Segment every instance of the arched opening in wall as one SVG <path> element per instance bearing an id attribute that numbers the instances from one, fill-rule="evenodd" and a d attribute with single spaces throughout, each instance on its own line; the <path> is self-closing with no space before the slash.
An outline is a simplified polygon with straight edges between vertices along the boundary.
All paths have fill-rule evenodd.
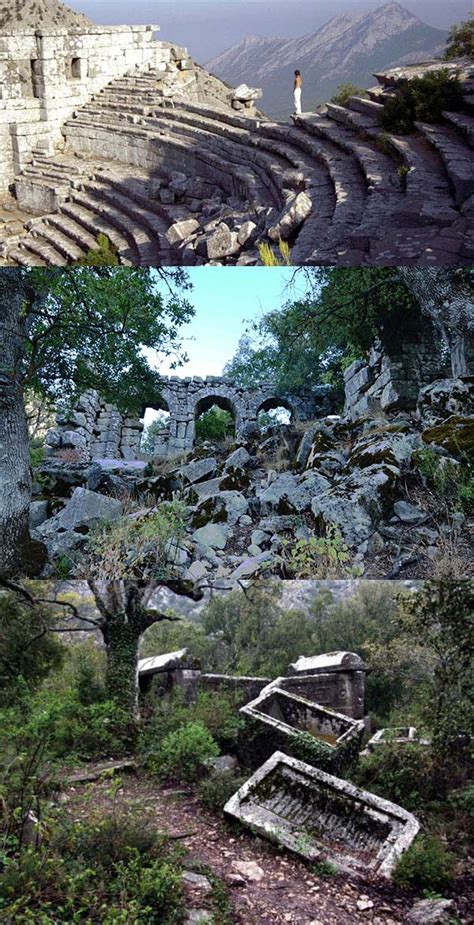
<path id="1" fill-rule="evenodd" d="M 170 411 L 168 405 L 164 399 L 160 397 L 156 403 L 155 407 L 147 407 L 144 412 L 142 419 L 143 423 L 143 430 L 140 445 L 141 452 L 153 457 L 167 456 L 169 433 Z"/>
<path id="2" fill-rule="evenodd" d="M 218 396 L 210 396 L 197 401 L 195 409 L 195 443 L 199 444 L 208 441 L 215 443 L 222 443 L 233 438 L 235 434 L 235 409 L 229 398 Z"/>
<path id="3" fill-rule="evenodd" d="M 293 422 L 296 418 L 294 410 L 287 402 L 279 398 L 273 398 L 265 400 L 257 411 L 257 425 L 261 431 L 266 431 L 269 427 L 277 425 L 285 425 Z"/>

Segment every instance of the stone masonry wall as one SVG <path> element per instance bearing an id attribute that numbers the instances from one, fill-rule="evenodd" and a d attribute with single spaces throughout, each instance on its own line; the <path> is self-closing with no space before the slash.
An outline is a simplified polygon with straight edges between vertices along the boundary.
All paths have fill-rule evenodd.
<path id="1" fill-rule="evenodd" d="M 287 407 L 298 420 L 310 420 L 331 412 L 331 394 L 326 387 L 304 395 L 288 395 L 279 393 L 269 382 L 253 390 L 247 390 L 234 385 L 230 380 L 218 377 L 190 378 L 169 377 L 164 379 L 160 395 L 157 399 L 156 408 L 169 411 L 169 420 L 155 440 L 154 454 L 172 457 L 190 452 L 194 446 L 196 416 L 216 404 L 232 412 L 235 418 L 236 435 L 240 436 L 248 425 L 255 424 L 259 412 L 280 406 Z M 57 416 L 58 427 L 48 432 L 46 455 L 60 457 L 72 451 L 84 458 L 135 459 L 139 453 L 143 424 L 138 418 L 124 417 L 114 406 L 103 401 L 95 390 L 90 390 L 81 396 L 75 408 Z"/>
<path id="2" fill-rule="evenodd" d="M 94 26 L 88 29 L 60 29 L 47 31 L 7 32 L 0 35 L 0 191 L 5 191 L 13 181 L 15 175 L 28 161 L 35 149 L 50 155 L 63 140 L 60 130 L 62 124 L 83 104 L 112 80 L 136 68 L 152 67 L 165 71 L 174 53 L 172 46 L 155 40 L 154 34 L 160 29 L 154 25 L 138 26 Z"/>
<path id="3" fill-rule="evenodd" d="M 417 337 L 402 337 L 403 331 L 394 346 L 383 346 L 380 340 L 376 341 L 370 352 L 368 360 L 357 360 L 344 372 L 345 394 L 345 413 L 356 419 L 378 411 L 387 412 L 415 409 L 419 392 L 421 388 L 439 378 L 451 375 L 449 358 L 444 354 L 441 339 L 430 324 L 423 319 Z"/>

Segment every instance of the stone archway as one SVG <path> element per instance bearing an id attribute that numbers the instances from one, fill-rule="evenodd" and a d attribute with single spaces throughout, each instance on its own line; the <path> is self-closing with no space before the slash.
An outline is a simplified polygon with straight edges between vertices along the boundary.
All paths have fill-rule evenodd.
<path id="1" fill-rule="evenodd" d="M 233 434 L 236 435 L 237 431 L 237 412 L 235 404 L 229 396 L 213 395 L 207 395 L 196 401 L 194 408 L 194 425 L 193 442 L 196 442 L 197 430 L 197 424 L 199 417 L 215 407 L 227 412 L 231 415 L 233 422 Z"/>
<path id="2" fill-rule="evenodd" d="M 283 408 L 289 415 L 288 421 L 279 422 L 282 423 L 291 423 L 298 419 L 297 413 L 293 403 L 292 403 L 286 398 L 275 395 L 264 400 L 257 409 L 256 414 L 257 423 L 259 423 L 259 415 L 262 413 L 276 411 Z M 276 419 L 275 418 L 275 423 L 279 423 Z"/>

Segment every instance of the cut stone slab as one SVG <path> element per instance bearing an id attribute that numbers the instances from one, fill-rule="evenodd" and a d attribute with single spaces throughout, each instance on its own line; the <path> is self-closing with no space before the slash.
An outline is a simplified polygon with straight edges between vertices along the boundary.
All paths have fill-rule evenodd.
<path id="1" fill-rule="evenodd" d="M 310 861 L 331 861 L 344 873 L 363 877 L 369 873 L 389 878 L 397 860 L 410 845 L 420 829 L 418 820 L 403 808 L 355 786 L 349 782 L 312 767 L 277 750 L 224 806 L 225 813 L 264 836 Z"/>
<path id="2" fill-rule="evenodd" d="M 212 549 L 224 549 L 227 543 L 228 537 L 228 528 L 218 524 L 209 523 L 195 531 L 192 535 L 192 540 L 201 545 L 210 547 Z"/>
<path id="3" fill-rule="evenodd" d="M 216 471 L 217 465 L 217 460 L 213 457 L 193 461 L 181 467 L 180 472 L 185 479 L 192 484 L 200 482 L 213 476 Z"/>
<path id="4" fill-rule="evenodd" d="M 177 222 L 170 226 L 165 236 L 169 243 L 169 244 L 174 245 L 183 241 L 199 230 L 200 226 L 199 222 L 195 219 L 189 219 Z"/>
<path id="5" fill-rule="evenodd" d="M 333 671 L 362 670 L 364 667 L 364 663 L 361 657 L 355 653 L 343 651 L 337 651 L 329 653 L 325 653 L 321 655 L 308 657 L 300 656 L 297 660 L 289 666 L 289 674 L 296 674 L 301 673 L 306 674 L 311 674 L 321 672 Z"/>
<path id="6" fill-rule="evenodd" d="M 232 453 L 226 458 L 224 466 L 226 469 L 230 467 L 237 468 L 242 468 L 246 466 L 252 458 L 249 452 L 243 447 L 239 447 Z"/>

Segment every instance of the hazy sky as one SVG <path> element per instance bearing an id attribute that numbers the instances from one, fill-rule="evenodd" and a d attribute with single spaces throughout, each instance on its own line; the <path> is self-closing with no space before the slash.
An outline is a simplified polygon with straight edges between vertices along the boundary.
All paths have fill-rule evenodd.
<path id="1" fill-rule="evenodd" d="M 386 0 L 290 0 L 228 0 L 137 0 L 67 0 L 70 6 L 85 13 L 94 21 L 106 24 L 142 24 L 147 23 L 160 25 L 163 40 L 184 44 L 199 63 L 203 63 L 250 34 L 266 36 L 275 35 L 290 38 L 314 32 L 336 14 L 354 10 L 372 10 L 383 5 Z M 471 8 L 471 0 L 403 0 L 402 4 L 430 25 L 440 28 L 447 28 L 454 22 L 466 17 Z"/>
<path id="2" fill-rule="evenodd" d="M 185 376 L 221 375 L 225 364 L 235 353 L 240 338 L 245 331 L 247 321 L 256 320 L 264 313 L 281 306 L 291 294 L 286 290 L 293 272 L 290 268 L 240 267 L 197 267 L 188 269 L 194 288 L 189 297 L 196 310 L 193 320 L 181 329 L 186 351 L 189 356 L 189 361 L 175 370 L 171 370 L 171 360 L 160 364 L 160 371 L 166 374 Z M 292 296 L 297 290 L 292 288 Z"/>

